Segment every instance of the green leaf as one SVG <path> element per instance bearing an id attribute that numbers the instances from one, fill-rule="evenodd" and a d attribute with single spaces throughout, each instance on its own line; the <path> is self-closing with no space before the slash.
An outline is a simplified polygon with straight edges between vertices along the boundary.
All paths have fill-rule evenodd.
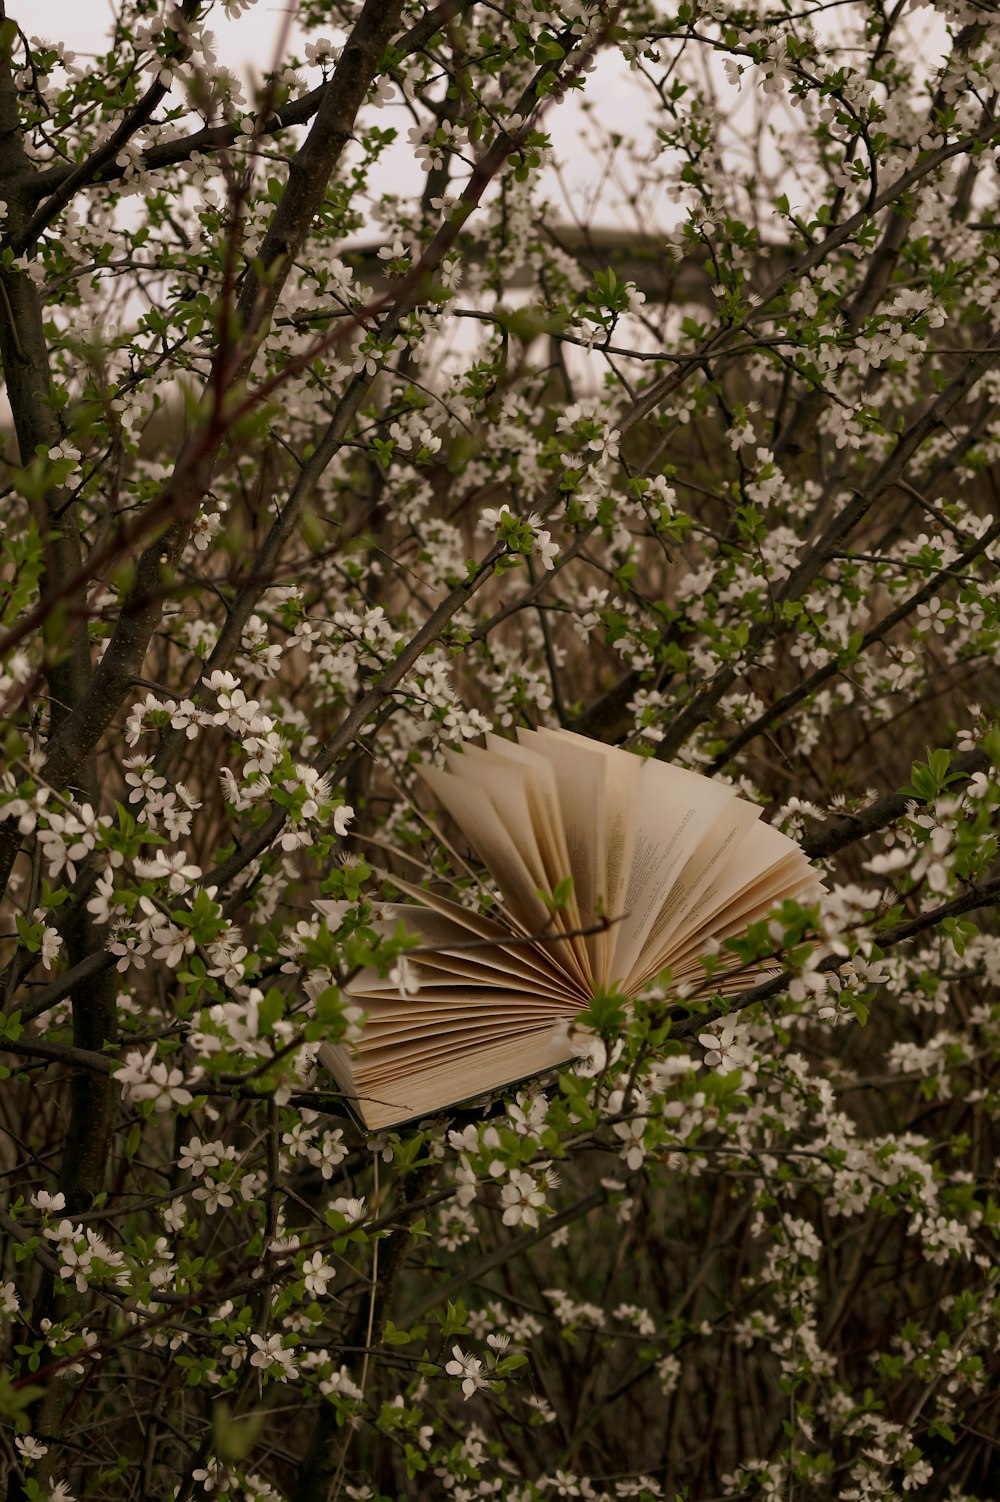
<path id="1" fill-rule="evenodd" d="M 468 1311 L 463 1301 L 459 1300 L 454 1303 L 448 1301 L 445 1313 L 437 1312 L 433 1316 L 440 1324 L 442 1337 L 447 1338 L 454 1335 L 469 1333 L 469 1326 L 467 1322 Z"/>
<path id="2" fill-rule="evenodd" d="M 899 790 L 902 795 L 916 798 L 923 802 L 930 802 L 951 783 L 961 778 L 962 773 L 949 770 L 951 762 L 951 752 L 943 748 L 928 752 L 928 758 L 925 763 L 914 762 L 911 769 L 911 783 Z"/>
<path id="3" fill-rule="evenodd" d="M 19 1385 L 9 1371 L 0 1370 L 0 1417 L 13 1420 L 26 1411 L 37 1399 L 43 1395 L 44 1389 L 33 1385 Z"/>
<path id="4" fill-rule="evenodd" d="M 225 1400 L 219 1400 L 214 1406 L 212 1412 L 213 1442 L 215 1453 L 221 1461 L 236 1462 L 245 1460 L 251 1453 L 258 1439 L 263 1419 L 261 1411 L 234 1415 Z"/>
<path id="5" fill-rule="evenodd" d="M 616 1034 L 623 1030 L 626 1020 L 626 999 L 615 990 L 596 992 L 589 1007 L 578 1015 L 580 1023 L 601 1035 Z"/>
<path id="6" fill-rule="evenodd" d="M 550 912 L 557 912 L 563 910 L 569 901 L 573 891 L 573 879 L 571 875 L 567 875 L 559 880 L 551 893 L 547 893 L 542 889 L 535 889 L 535 894 L 544 904 Z"/>

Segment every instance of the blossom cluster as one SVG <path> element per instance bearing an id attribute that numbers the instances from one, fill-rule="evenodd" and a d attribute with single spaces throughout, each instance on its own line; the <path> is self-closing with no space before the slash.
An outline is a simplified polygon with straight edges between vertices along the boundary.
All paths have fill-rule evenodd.
<path id="1" fill-rule="evenodd" d="M 996 160 L 1000 35 L 974 4 L 878 8 L 841 0 L 751 12 L 723 0 L 428 7 L 302 7 L 260 83 L 237 76 L 203 6 L 121 6 L 112 42 L 93 58 L 5 22 L 0 85 L 11 127 L 0 155 L 0 349 L 16 439 L 5 446 L 0 562 L 1 1186 L 0 1411 L 17 1496 L 104 1500 L 130 1475 L 155 1496 L 505 1499 L 793 1496 L 867 1502 L 988 1495 L 995 1469 L 998 1059 L 999 583 Z M 776 908 L 765 890 L 749 929 L 697 944 L 696 982 L 663 972 L 602 1023 L 601 998 L 560 1034 L 570 1063 L 558 1072 L 376 1135 L 360 1132 L 339 1066 L 366 1026 L 350 982 L 376 972 L 395 996 L 402 1057 L 434 1052 L 398 886 L 423 883 L 489 919 L 502 895 L 430 803 L 414 768 L 483 735 L 557 725 L 722 779 L 815 858 L 822 891 Z M 454 954 L 456 1005 L 490 1006 L 473 945 Z M 686 897 L 712 918 L 716 873 Z M 225 0 L 237 36 L 250 0 Z"/>

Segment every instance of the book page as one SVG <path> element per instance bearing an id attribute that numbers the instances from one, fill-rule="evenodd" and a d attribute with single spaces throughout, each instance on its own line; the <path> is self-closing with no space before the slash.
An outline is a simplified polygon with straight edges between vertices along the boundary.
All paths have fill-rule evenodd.
<path id="1" fill-rule="evenodd" d="M 627 895 L 637 836 L 642 816 L 643 759 L 617 748 L 601 745 L 597 748 L 605 757 L 605 794 L 602 884 L 607 915 L 617 921 L 627 918 Z M 601 985 L 607 985 L 613 977 L 612 967 L 619 938 L 618 922 L 596 938 L 595 948 L 600 957 L 596 978 Z M 595 744 L 570 732 L 562 732 L 566 739 L 573 743 Z"/>
<path id="2" fill-rule="evenodd" d="M 546 1020 L 540 1026 L 537 1021 L 532 1025 L 525 1025 L 486 1037 L 458 1036 L 439 1043 L 430 1036 L 416 1042 L 389 1043 L 368 1061 L 356 1061 L 355 1085 L 359 1092 L 369 1085 L 383 1094 L 389 1086 L 396 1087 L 433 1072 L 465 1070 L 457 1076 L 453 1090 L 438 1096 L 438 1105 L 448 1105 L 459 1099 L 494 1088 L 488 1081 L 489 1075 L 472 1081 L 466 1066 L 470 1057 L 492 1050 L 499 1052 L 519 1043 L 526 1037 L 561 1037 L 563 1059 L 568 1051 L 566 1026 L 558 1021 Z M 530 1055 L 526 1054 L 520 1073 L 530 1068 Z"/>
<path id="3" fill-rule="evenodd" d="M 416 885 L 390 872 L 380 871 L 379 875 L 408 896 L 412 897 L 422 906 L 416 907 L 392 903 L 385 905 L 404 914 L 419 913 L 423 907 L 452 921 L 473 936 L 495 940 L 499 943 L 510 938 L 512 929 L 432 889 Z"/>
<path id="4" fill-rule="evenodd" d="M 549 912 L 534 892 L 539 884 L 533 872 L 525 863 L 518 848 L 493 804 L 480 789 L 456 775 L 424 765 L 419 772 L 438 800 L 459 826 L 486 866 L 502 893 L 509 912 L 526 933 L 547 932 L 550 927 Z"/>
<path id="5" fill-rule="evenodd" d="M 329 1072 L 347 1101 L 353 1102 L 356 1095 L 352 1066 L 353 1062 L 351 1051 L 345 1044 L 325 1044 L 320 1045 L 317 1055 L 318 1060 Z"/>
<path id="6" fill-rule="evenodd" d="M 429 1006 L 451 988 L 467 989 L 471 986 L 489 989 L 495 998 L 492 1003 L 495 1013 L 506 1006 L 506 995 L 516 987 L 528 987 L 540 1000 L 551 999 L 563 1007 L 570 1005 L 583 1009 L 591 999 L 581 994 L 580 989 L 564 982 L 560 987 L 530 974 L 514 975 L 505 968 L 476 965 L 446 952 L 436 957 L 418 956 L 409 960 L 409 973 L 413 987 L 404 992 L 386 976 L 381 976 L 377 970 L 367 968 L 358 973 L 344 988 L 345 993 L 368 1009 L 368 1002 L 392 1000 L 402 996 L 406 1004 Z"/>
<path id="7" fill-rule="evenodd" d="M 564 1030 L 545 1025 L 513 1038 L 498 1039 L 482 1047 L 469 1049 L 465 1046 L 424 1059 L 412 1067 L 404 1060 L 400 1071 L 386 1081 L 366 1070 L 356 1081 L 357 1108 L 370 1130 L 376 1130 L 420 1117 L 532 1077 L 570 1062 L 573 1056 L 566 1044 Z"/>
<path id="8" fill-rule="evenodd" d="M 625 900 L 636 830 L 640 816 L 640 790 L 643 783 L 643 758 L 569 730 L 539 730 L 545 740 L 542 750 L 547 755 L 555 739 L 562 743 L 563 752 L 573 759 L 582 755 L 604 757 L 604 820 L 593 836 L 597 841 L 599 889 L 604 895 L 604 912 L 607 918 L 616 919 L 616 926 L 594 935 L 591 948 L 596 960 L 592 978 L 600 985 L 607 985 L 611 978 L 611 965 L 617 941 L 617 922 L 626 913 Z"/>
<path id="9" fill-rule="evenodd" d="M 455 993 L 447 1005 L 435 1003 L 434 1008 L 412 1006 L 412 998 L 391 1000 L 374 1006 L 356 1056 L 368 1068 L 384 1050 L 405 1051 L 408 1058 L 428 1050 L 434 1054 L 479 1040 L 485 1043 L 561 1021 L 568 1022 L 578 1014 L 575 1006 L 549 1000 L 542 1006 L 532 995 L 512 996 L 510 1010 L 499 1018 L 493 993 L 470 990 Z"/>
<path id="10" fill-rule="evenodd" d="M 614 977 L 620 980 L 633 974 L 652 929 L 669 898 L 670 891 L 708 832 L 716 826 L 724 810 L 736 800 L 733 789 L 667 763 L 647 759 L 642 762 L 642 781 L 639 791 L 639 813 L 624 901 L 626 916 L 618 928 L 613 960 Z"/>
<path id="11" fill-rule="evenodd" d="M 468 931 L 469 936 L 487 938 L 513 960 L 511 971 L 530 975 L 545 984 L 568 984 L 589 994 L 575 971 L 566 972 L 550 951 L 556 946 L 542 934 L 516 942 L 520 936 L 514 931 L 461 906 L 433 891 L 412 885 L 395 876 L 389 878 L 402 891 L 418 900 L 429 909 L 451 919 Z M 407 908 L 407 912 L 413 914 L 414 928 L 421 933 L 419 910 Z"/>
<path id="12" fill-rule="evenodd" d="M 555 971 L 549 976 L 517 961 L 515 952 L 488 945 L 470 950 L 450 944 L 444 935 L 418 931 L 411 917 L 403 920 L 410 932 L 417 931 L 420 937 L 434 944 L 433 951 L 406 949 L 405 954 L 410 974 L 418 990 L 405 995 L 423 998 L 427 993 L 447 986 L 472 984 L 508 991 L 515 987 L 529 988 L 540 996 L 554 997 L 583 1006 L 589 998 L 580 982 Z M 389 997 L 401 995 L 399 986 L 373 967 L 365 967 L 346 984 L 345 991 L 360 1002 L 371 997 Z M 387 925 L 384 930 L 384 937 L 390 937 L 394 929 Z"/>
<path id="13" fill-rule="evenodd" d="M 582 1007 L 589 1003 L 590 998 L 579 983 L 561 975 L 552 981 L 526 970 L 515 974 L 507 962 L 508 954 L 497 951 L 494 962 L 471 957 L 465 952 L 442 950 L 432 954 L 417 955 L 410 962 L 417 971 L 420 985 L 424 988 L 440 988 L 456 984 L 473 984 L 509 990 L 513 986 L 530 987 L 538 996 L 558 998 L 563 1002 L 571 1001 Z"/>
<path id="14" fill-rule="evenodd" d="M 504 1008 L 498 1007 L 494 989 L 467 981 L 463 986 L 429 987 L 415 996 L 404 996 L 399 993 L 369 998 L 368 1017 L 359 1050 L 359 1056 L 365 1056 L 388 1038 L 402 1035 L 433 1038 L 443 1047 L 458 1033 L 471 1028 L 480 1031 L 485 1039 L 516 1028 L 535 1026 L 547 1018 L 573 1018 L 579 1014 L 580 1006 L 577 998 L 539 996 L 537 992 L 508 992 Z"/>
<path id="15" fill-rule="evenodd" d="M 700 953 L 709 938 L 722 939 L 743 933 L 750 925 L 763 919 L 774 907 L 787 898 L 808 902 L 811 897 L 808 880 L 811 871 L 805 872 L 805 881 L 801 869 L 789 861 L 768 875 L 767 880 L 754 882 L 736 899 L 684 940 L 683 945 L 670 953 L 664 964 L 673 964 L 675 957 L 683 959 L 690 953 Z"/>
<path id="16" fill-rule="evenodd" d="M 669 965 L 676 979 L 686 978 L 693 966 L 698 977 L 703 974 L 697 959 L 709 939 L 720 940 L 743 933 L 751 923 L 757 922 L 786 897 L 807 901 L 821 889 L 816 871 L 793 841 L 767 825 L 757 825 L 698 902 L 699 928 L 677 934 L 658 952 L 644 957 L 648 962 L 637 984 L 643 984 Z M 761 862 L 771 859 L 772 864 L 761 870 Z M 721 985 L 721 977 L 711 984 Z"/>
<path id="17" fill-rule="evenodd" d="M 566 927 L 572 934 L 568 941 L 574 952 L 581 978 L 585 983 L 589 974 L 586 942 L 578 930 L 583 927 L 575 879 L 562 820 L 559 793 L 552 762 L 519 742 L 505 740 L 490 731 L 486 733 L 487 750 L 491 755 L 522 766 L 527 776 L 526 785 L 533 822 L 548 874 L 547 890 L 551 893 L 566 875 L 574 878 L 570 897 L 563 911 Z"/>
<path id="18" fill-rule="evenodd" d="M 699 931 L 715 920 L 717 916 L 758 887 L 767 892 L 789 882 L 804 891 L 812 880 L 818 884 L 818 875 L 795 842 L 771 826 L 758 822 L 701 895 L 698 906 Z"/>
<path id="19" fill-rule="evenodd" d="M 528 815 L 545 870 L 549 893 L 560 880 L 571 873 L 569 856 L 561 823 L 558 794 L 550 763 L 519 745 L 488 732 L 486 736 L 487 746 L 485 750 L 470 744 L 464 747 L 462 757 L 473 764 L 479 763 L 503 771 L 516 770 L 522 781 L 528 805 Z"/>
<path id="20" fill-rule="evenodd" d="M 644 941 L 642 950 L 630 975 L 630 984 L 634 984 L 639 971 L 645 972 L 654 956 L 680 945 L 693 923 L 701 926 L 701 898 L 716 873 L 736 858 L 759 818 L 760 808 L 733 796 L 690 853 L 681 871 L 677 874 L 664 903 L 654 920 Z"/>
<path id="21" fill-rule="evenodd" d="M 552 840 L 552 824 L 559 820 L 558 801 L 551 802 L 547 810 L 536 780 L 539 759 L 532 757 L 523 762 L 469 745 L 461 753 L 445 752 L 450 773 L 477 788 L 489 799 L 534 878 L 534 887 L 550 894 L 559 881 L 572 874 L 561 830 L 559 840 Z M 560 965 L 571 974 L 575 969 L 582 984 L 587 977 L 577 947 L 568 939 L 546 945 Z M 575 900 L 564 909 L 547 913 L 549 932 L 563 933 L 580 927 Z M 563 860 L 559 861 L 557 851 L 561 848 Z"/>
<path id="22" fill-rule="evenodd" d="M 448 772 L 479 791 L 492 805 L 532 876 L 535 887 L 545 889 L 548 877 L 544 859 L 536 834 L 529 801 L 525 770 L 510 762 L 506 763 L 473 746 L 462 752 L 445 751 L 445 759 Z"/>
<path id="23" fill-rule="evenodd" d="M 551 761 L 555 773 L 561 816 L 582 926 L 587 927 L 607 913 L 603 883 L 605 828 L 606 757 L 589 740 L 578 746 L 569 734 L 550 730 L 530 731 L 519 727 L 517 733 L 520 744 Z M 586 948 L 590 978 L 596 978 L 600 972 L 604 934 L 587 935 Z"/>

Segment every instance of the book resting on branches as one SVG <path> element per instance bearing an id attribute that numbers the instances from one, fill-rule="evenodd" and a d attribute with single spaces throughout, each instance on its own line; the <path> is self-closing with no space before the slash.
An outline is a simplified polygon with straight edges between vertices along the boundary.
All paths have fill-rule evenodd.
<path id="1" fill-rule="evenodd" d="M 643 758 L 565 730 L 518 730 L 516 743 L 489 733 L 486 746 L 446 753 L 446 770 L 423 765 L 420 775 L 481 859 L 501 897 L 496 920 L 392 876 L 391 881 L 415 903 L 389 904 L 381 931 L 390 936 L 400 920 L 420 943 L 406 954 L 409 983 L 405 991 L 371 968 L 358 973 L 345 989 L 368 1014 L 356 1049 L 324 1044 L 319 1057 L 367 1128 L 374 1131 L 438 1111 L 572 1061 L 569 1027 L 598 991 L 613 985 L 628 998 L 669 968 L 672 986 L 705 980 L 700 958 L 710 943 L 740 934 L 785 898 L 803 899 L 819 890 L 817 874 L 794 841 L 759 820 L 760 810 L 723 783 L 655 759 Z M 715 991 L 740 991 L 758 980 L 724 949 L 710 984 Z M 561 907 L 542 900 L 570 888 Z"/>

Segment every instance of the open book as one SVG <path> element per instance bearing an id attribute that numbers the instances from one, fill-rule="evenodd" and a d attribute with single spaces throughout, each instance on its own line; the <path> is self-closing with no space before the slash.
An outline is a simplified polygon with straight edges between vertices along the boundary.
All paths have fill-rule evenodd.
<path id="1" fill-rule="evenodd" d="M 818 889 L 817 875 L 794 841 L 759 821 L 760 810 L 711 778 L 560 730 L 519 731 L 516 743 L 488 734 L 486 747 L 446 753 L 447 770 L 424 766 L 420 774 L 489 871 L 502 903 L 495 919 L 393 877 L 393 884 L 420 905 L 390 905 L 384 931 L 391 934 L 400 920 L 421 942 L 407 954 L 405 990 L 370 969 L 355 976 L 347 991 L 369 1014 L 355 1052 L 325 1044 L 319 1055 L 368 1128 L 374 1130 L 426 1115 L 571 1061 L 569 1026 L 598 990 L 612 984 L 629 997 L 669 967 L 672 985 L 703 980 L 706 942 L 738 934 L 784 898 L 804 898 Z M 714 976 L 712 989 L 735 992 L 755 983 L 759 972 Z M 573 886 L 565 905 L 553 911 L 540 894 L 553 894 L 569 875 Z"/>

